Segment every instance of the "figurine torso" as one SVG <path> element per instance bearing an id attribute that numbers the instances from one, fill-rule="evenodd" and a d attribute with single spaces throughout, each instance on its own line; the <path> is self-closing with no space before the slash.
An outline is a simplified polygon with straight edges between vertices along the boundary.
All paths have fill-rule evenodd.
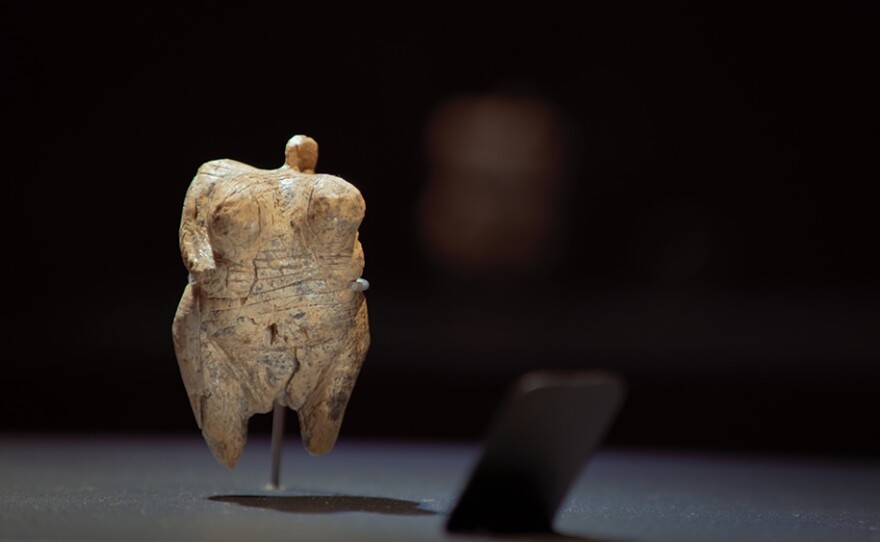
<path id="1" fill-rule="evenodd" d="M 239 174 L 214 183 L 204 217 L 217 268 L 200 286 L 203 317 L 207 332 L 221 347 L 228 342 L 239 346 L 253 342 L 252 325 L 265 328 L 264 343 L 251 345 L 262 350 L 274 346 L 289 352 L 289 347 L 319 344 L 339 333 L 338 327 L 349 326 L 351 316 L 359 307 L 359 296 L 349 285 L 362 274 L 363 258 L 356 232 L 363 213 L 363 201 L 358 191 L 344 180 L 328 175 L 302 174 L 286 168 L 253 175 L 249 166 L 230 161 L 220 161 L 228 177 L 231 169 Z M 335 322 L 313 321 L 321 312 L 309 309 L 318 306 L 333 306 L 342 313 Z M 340 213 L 340 206 L 360 208 L 360 213 Z"/>

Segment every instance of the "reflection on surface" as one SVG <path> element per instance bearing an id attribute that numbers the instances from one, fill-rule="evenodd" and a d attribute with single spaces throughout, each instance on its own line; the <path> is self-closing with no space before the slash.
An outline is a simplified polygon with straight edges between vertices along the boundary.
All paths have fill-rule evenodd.
<path id="1" fill-rule="evenodd" d="M 422 515 L 434 515 L 435 512 L 422 508 L 418 502 L 397 499 L 378 497 L 336 495 L 324 496 L 304 496 L 232 495 L 218 495 L 207 498 L 212 501 L 237 504 L 243 506 L 269 509 L 286 512 L 310 514 L 324 514 L 346 512 L 360 512 L 393 515 L 415 516 Z"/>

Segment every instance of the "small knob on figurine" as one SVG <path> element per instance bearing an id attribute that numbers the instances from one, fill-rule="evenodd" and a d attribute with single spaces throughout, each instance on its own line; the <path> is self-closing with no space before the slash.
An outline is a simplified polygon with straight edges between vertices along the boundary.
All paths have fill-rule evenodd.
<path id="1" fill-rule="evenodd" d="M 296 135 L 287 142 L 285 152 L 285 162 L 288 167 L 304 173 L 314 173 L 318 157 L 318 143 L 313 139 L 304 135 Z"/>

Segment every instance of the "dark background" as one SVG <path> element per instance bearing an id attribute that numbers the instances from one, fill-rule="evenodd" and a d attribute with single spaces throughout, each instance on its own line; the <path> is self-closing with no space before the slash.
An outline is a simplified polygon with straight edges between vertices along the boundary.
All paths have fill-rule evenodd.
<path id="1" fill-rule="evenodd" d="M 108 7 L 46 2 L 5 6 L 0 20 L 6 210 L 6 284 L 13 298 L 0 398 L 0 432 L 197 433 L 172 351 L 170 325 L 187 276 L 178 251 L 177 230 L 184 193 L 200 163 L 225 156 L 268 169 L 282 165 L 284 142 L 295 133 L 309 134 L 322 145 L 318 171 L 340 175 L 360 188 L 369 208 L 360 232 L 366 255 L 373 344 L 343 425 L 343 436 L 476 439 L 481 435 L 507 383 L 532 368 L 607 368 L 626 376 L 630 396 L 609 441 L 622 445 L 880 457 L 876 418 L 880 408 L 880 260 L 877 253 L 878 17 L 874 10 L 845 5 L 787 10 L 682 8 L 566 11 L 542 6 L 485 10 L 443 3 L 402 9 L 285 7 L 231 9 L 216 3 L 153 3 Z M 515 89 L 555 105 L 576 135 L 567 240 L 562 259 L 534 275 L 505 280 L 451 278 L 426 257 L 416 226 L 416 204 L 426 179 L 425 125 L 433 111 L 452 96 Z M 687 234 L 696 223 L 713 248 L 705 265 L 683 277 L 663 273 L 687 252 Z M 266 417 L 256 417 L 253 431 L 266 431 Z"/>

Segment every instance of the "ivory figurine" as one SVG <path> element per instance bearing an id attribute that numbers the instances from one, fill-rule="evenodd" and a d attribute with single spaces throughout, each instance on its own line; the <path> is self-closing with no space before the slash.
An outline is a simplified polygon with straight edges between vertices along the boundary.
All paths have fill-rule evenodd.
<path id="1" fill-rule="evenodd" d="M 370 344 L 365 296 L 366 281 L 361 278 L 365 258 L 357 234 L 366 209 L 361 193 L 344 179 L 314 172 L 319 151 L 316 141 L 300 134 L 287 142 L 285 165 L 273 170 L 261 170 L 227 158 L 204 163 L 199 169 L 186 194 L 180 227 L 180 248 L 189 277 L 173 323 L 173 339 L 180 372 L 198 425 L 215 459 L 232 469 L 245 446 L 248 419 L 254 414 L 270 412 L 275 401 L 297 411 L 304 445 L 313 456 L 329 452 L 335 444 L 350 395 Z"/>

